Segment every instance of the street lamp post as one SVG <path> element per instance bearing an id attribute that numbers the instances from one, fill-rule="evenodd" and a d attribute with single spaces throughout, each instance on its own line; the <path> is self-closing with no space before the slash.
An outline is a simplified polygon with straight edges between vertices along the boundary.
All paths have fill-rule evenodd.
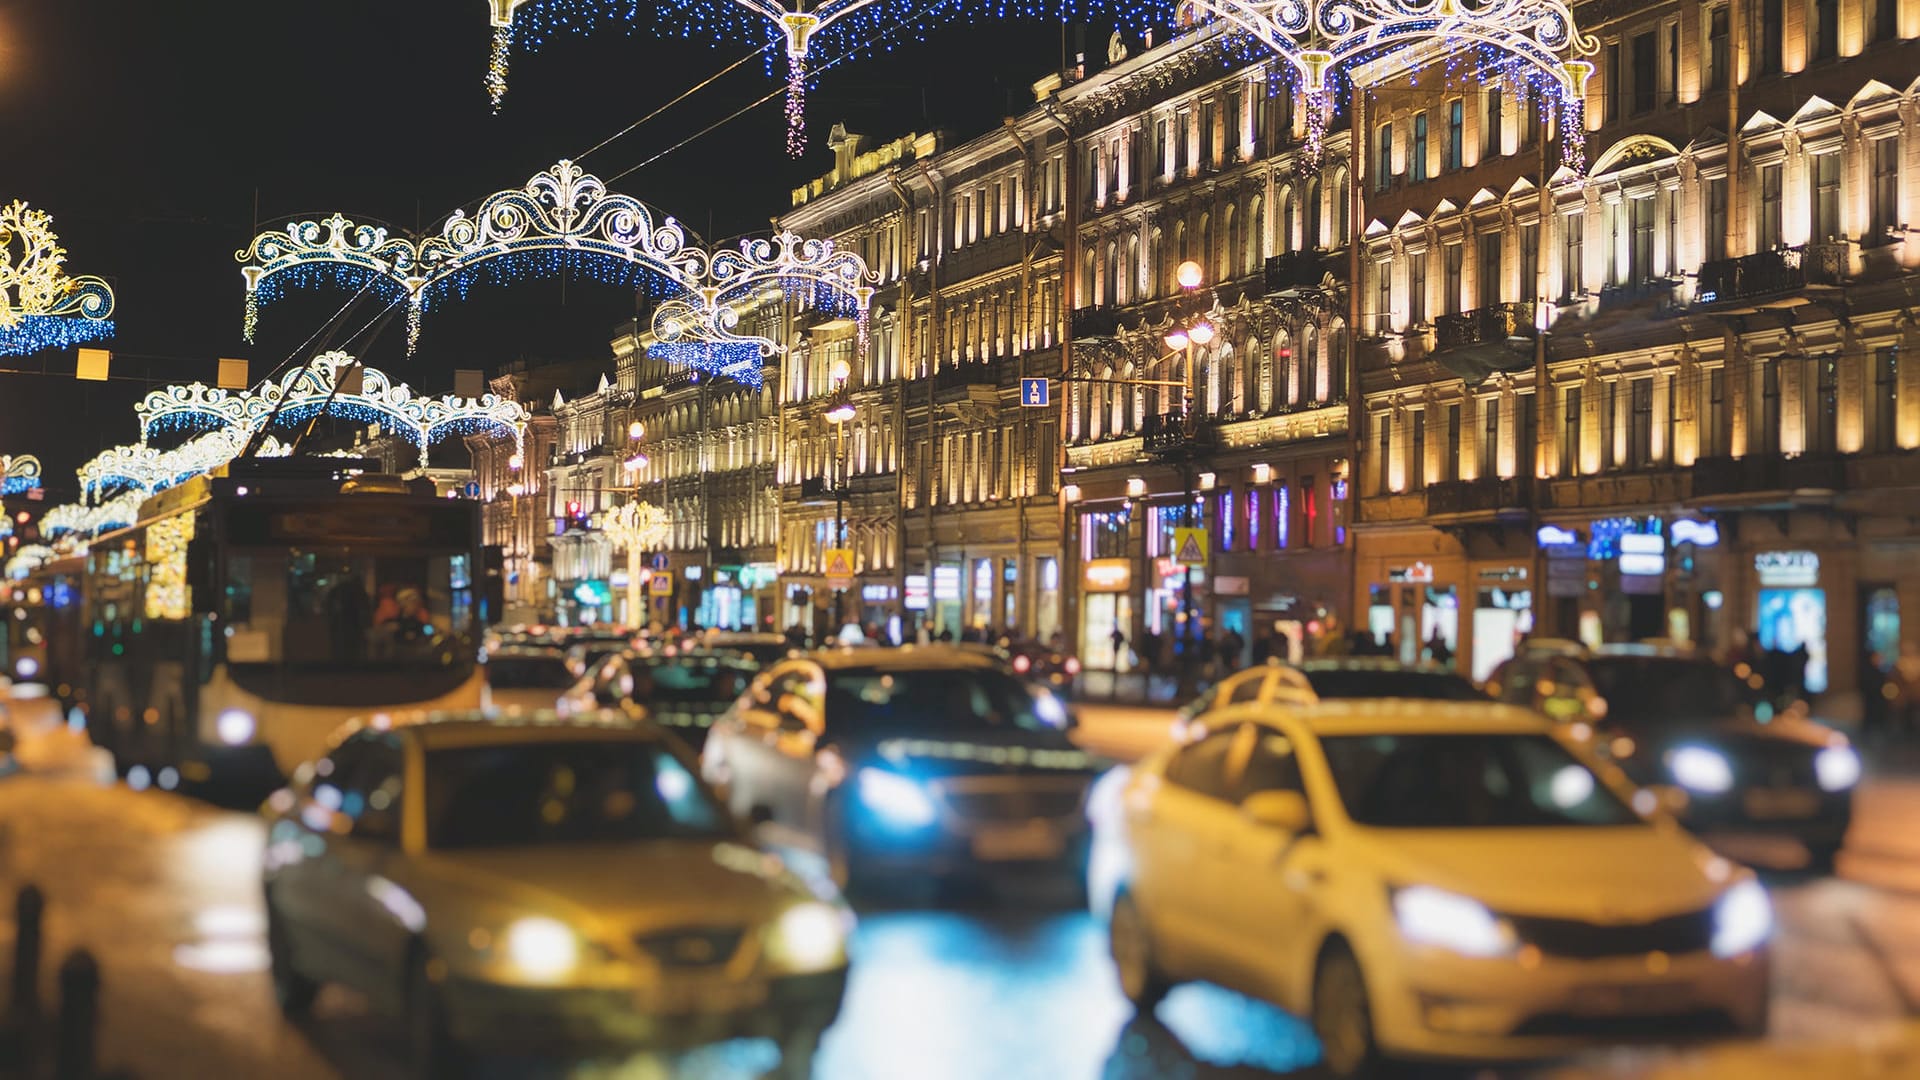
<path id="1" fill-rule="evenodd" d="M 1173 353 L 1184 353 L 1183 392 L 1181 425 L 1180 462 L 1185 502 L 1180 519 L 1191 524 L 1205 516 L 1195 512 L 1197 496 L 1193 463 L 1194 443 L 1198 430 L 1194 398 L 1195 388 L 1195 349 L 1209 345 L 1216 338 L 1212 324 L 1200 318 L 1171 329 L 1163 340 Z M 1196 686 L 1195 656 L 1201 633 L 1194 595 L 1194 566 L 1182 564 L 1182 608 L 1186 642 L 1181 651 L 1179 696 L 1183 699 L 1193 696 Z M 1197 262 L 1189 260 L 1179 264 L 1175 279 L 1185 292 L 1192 293 L 1202 287 L 1203 271 Z"/>
<path id="2" fill-rule="evenodd" d="M 846 502 L 849 471 L 845 440 L 845 425 L 854 418 L 856 409 L 847 395 L 845 384 L 850 376 L 850 366 L 845 359 L 835 359 L 830 370 L 830 376 L 834 386 L 834 400 L 825 415 L 827 420 L 834 425 L 838 474 L 835 484 L 836 520 L 834 536 L 836 549 L 846 550 L 847 538 Z M 846 623 L 845 588 L 836 588 L 834 592 L 833 623 L 829 630 L 835 633 Z"/>
<path id="3" fill-rule="evenodd" d="M 515 450 L 508 459 L 508 467 L 512 479 L 506 488 L 510 501 L 510 523 L 511 545 L 508 553 L 511 560 L 509 572 L 517 599 L 525 599 L 521 594 L 527 574 L 526 568 L 521 565 L 522 558 L 520 520 L 520 502 L 527 489 L 520 477 L 524 464 L 522 451 Z M 531 547 L 529 543 L 527 554 L 530 563 Z"/>

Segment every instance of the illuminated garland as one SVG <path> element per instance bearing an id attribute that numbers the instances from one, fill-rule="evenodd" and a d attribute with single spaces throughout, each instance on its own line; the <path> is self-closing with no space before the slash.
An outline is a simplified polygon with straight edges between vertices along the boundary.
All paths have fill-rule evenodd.
<path id="1" fill-rule="evenodd" d="M 1588 55 L 1599 51 L 1598 39 L 1581 33 L 1565 0 L 1322 0 L 1181 0 L 1178 11 L 1181 22 L 1216 18 L 1232 23 L 1267 45 L 1298 72 L 1300 101 L 1307 111 L 1307 156 L 1317 160 L 1330 114 L 1329 75 L 1352 63 L 1379 59 L 1423 44 L 1492 49 L 1535 69 L 1552 89 L 1568 114 L 1577 114 L 1592 65 L 1562 54 Z M 1584 133 L 1563 139 L 1563 162 L 1578 172 L 1585 169 Z"/>
<path id="2" fill-rule="evenodd" d="M 68 277 L 63 270 L 66 254 L 45 212 L 31 209 L 19 200 L 0 208 L 0 355 L 22 356 L 113 336 L 114 297 L 110 286 L 98 276 Z"/>
<path id="3" fill-rule="evenodd" d="M 796 158 L 806 149 L 805 93 L 811 60 L 823 54 L 837 58 L 887 49 L 898 35 L 919 37 L 918 24 L 988 18 L 1022 17 L 1078 23 L 1098 14 L 1130 30 L 1165 20 L 1158 4 L 1129 4 L 1114 0 L 826 0 L 811 4 L 804 0 L 657 0 L 648 17 L 662 34 L 693 40 L 739 39 L 768 46 L 769 60 L 785 52 L 787 150 Z M 485 84 L 496 109 L 505 93 L 509 54 L 515 42 L 533 52 L 557 35 L 589 33 L 613 25 L 631 32 L 641 16 L 638 0 L 490 0 L 496 37 Z M 510 40 L 501 44 L 503 28 Z"/>
<path id="4" fill-rule="evenodd" d="M 31 455 L 8 456 L 0 454 L 0 494 L 7 495 L 20 494 L 41 487 L 41 465 L 38 459 Z"/>
<path id="5" fill-rule="evenodd" d="M 781 345 L 767 337 L 738 335 L 738 306 L 775 287 L 785 296 L 859 319 L 863 351 L 874 276 L 857 253 L 788 232 L 742 241 L 737 248 L 710 250 L 694 242 L 676 221 L 632 197 L 609 192 L 601 180 L 565 159 L 518 189 L 489 195 L 473 218 L 456 211 L 436 235 L 417 242 L 340 216 L 291 224 L 283 230 L 261 234 L 237 256 L 247 285 L 246 333 L 251 341 L 260 308 L 294 289 L 321 286 L 372 290 L 385 298 L 408 300 L 409 352 L 417 342 L 424 312 L 447 298 L 463 299 L 474 284 L 571 274 L 630 289 L 638 288 L 663 301 L 656 310 L 655 329 L 661 342 L 712 343 L 727 352 L 746 342 L 766 356 L 776 355 Z"/>
<path id="6" fill-rule="evenodd" d="M 12 580 L 24 579 L 55 556 L 54 550 L 44 545 L 30 544 L 21 547 L 6 563 L 3 571 L 6 578 Z"/>

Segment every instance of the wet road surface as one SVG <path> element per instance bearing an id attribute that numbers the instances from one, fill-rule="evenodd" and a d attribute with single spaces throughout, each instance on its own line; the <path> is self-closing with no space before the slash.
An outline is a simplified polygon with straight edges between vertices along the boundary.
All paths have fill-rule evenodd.
<path id="1" fill-rule="evenodd" d="M 311 1022 L 297 1027 L 282 1021 L 269 990 L 258 893 L 258 820 L 161 793 L 103 787 L 82 778 L 16 776 L 0 782 L 0 884 L 8 897 L 27 880 L 46 890 L 49 968 L 70 948 L 83 945 L 99 955 L 105 978 L 101 1062 L 148 1080 L 266 1077 L 282 1080 L 400 1080 L 401 1034 L 350 993 L 329 988 Z M 855 969 L 844 1012 L 821 1046 L 816 1074 L 829 1080 L 1076 1080 L 1237 1080 L 1317 1076 L 1312 1034 L 1294 1017 L 1214 987 L 1180 987 L 1150 1019 L 1135 1018 L 1114 985 L 1101 925 L 1037 892 L 971 900 L 959 910 L 902 909 L 865 912 L 855 943 Z M 1920 932 L 1920 896 L 1901 875 L 1920 877 L 1920 839 L 1907 838 L 1920 783 L 1882 783 L 1861 793 L 1860 857 L 1843 856 L 1841 872 L 1860 880 L 1784 876 L 1772 880 L 1783 928 L 1775 953 L 1776 995 L 1772 1032 L 1765 1043 L 1601 1054 L 1535 1073 L 1551 1077 L 1920 1077 Z M 741 1041 L 668 1062 L 638 1059 L 561 1067 L 513 1063 L 488 1074 L 640 1080 L 666 1076 L 724 1080 L 753 1077 L 774 1063 L 772 1047 Z M 0 955 L 11 954 L 12 924 L 0 917 Z M 1143 733 L 1159 721 L 1141 714 L 1129 720 Z"/>

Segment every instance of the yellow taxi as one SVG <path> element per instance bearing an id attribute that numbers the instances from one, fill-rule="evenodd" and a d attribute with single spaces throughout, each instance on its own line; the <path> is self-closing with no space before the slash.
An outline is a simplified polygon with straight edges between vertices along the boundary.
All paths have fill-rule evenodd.
<path id="1" fill-rule="evenodd" d="M 348 984 L 406 1023 L 415 1076 L 463 1076 L 468 1054 L 494 1049 L 560 1053 L 614 1049 L 674 1050 L 737 1037 L 767 1037 L 780 1044 L 786 1074 L 806 1076 L 819 1035 L 838 1015 L 847 977 L 851 914 L 828 884 L 801 880 L 775 856 L 753 846 L 698 775 L 698 766 L 673 736 L 613 713 L 466 713 L 377 717 L 340 733 L 328 755 L 298 770 L 292 786 L 270 799 L 264 880 L 273 984 L 282 1007 L 295 1016 L 309 1009 L 322 982 Z"/>
<path id="2" fill-rule="evenodd" d="M 1121 987 L 1138 1008 L 1149 1009 L 1178 981 L 1215 982 L 1310 1017 L 1334 1076 L 1361 1075 L 1385 1059 L 1480 1061 L 1552 1056 L 1599 1042 L 1764 1030 L 1768 1013 L 1771 900 L 1751 873 L 1709 852 L 1610 766 L 1590 759 L 1527 710 L 1491 703 L 1373 700 L 1305 705 L 1268 701 L 1211 711 L 1205 733 L 1137 765 L 1094 822 L 1100 862 L 1110 868 L 1094 905 L 1110 912 L 1111 947 Z"/>

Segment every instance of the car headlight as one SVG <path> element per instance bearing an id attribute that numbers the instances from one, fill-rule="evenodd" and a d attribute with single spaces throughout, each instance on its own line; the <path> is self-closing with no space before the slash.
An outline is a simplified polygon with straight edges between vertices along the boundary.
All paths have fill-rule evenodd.
<path id="1" fill-rule="evenodd" d="M 838 908 L 824 902 L 808 901 L 789 907 L 778 917 L 768 941 L 769 959 L 783 972 L 789 974 L 807 974 L 841 966 L 845 963 L 846 918 Z"/>
<path id="2" fill-rule="evenodd" d="M 519 973 L 534 981 L 547 982 L 558 980 L 572 972 L 579 963 L 579 942 L 573 931 L 563 923 L 547 917 L 528 917 L 516 921 L 508 927 L 504 940 L 506 956 Z"/>
<path id="3" fill-rule="evenodd" d="M 253 738 L 256 728 L 255 718 L 245 711 L 237 708 L 224 710 L 216 717 L 215 732 L 221 742 L 230 746 L 237 746 L 248 742 Z"/>
<path id="4" fill-rule="evenodd" d="M 886 823 L 900 828 L 921 828 L 933 823 L 936 812 L 930 796 L 917 782 L 899 774 L 875 768 L 862 768 L 858 775 L 858 791 L 862 802 Z"/>
<path id="5" fill-rule="evenodd" d="M 1728 791 L 1733 785 L 1732 769 L 1726 757 L 1719 752 L 1703 746 L 1682 746 L 1673 751 L 1668 760 L 1668 765 L 1673 778 L 1678 784 L 1690 790 L 1707 794 L 1718 794 Z"/>
<path id="6" fill-rule="evenodd" d="M 1413 886 L 1394 891 L 1392 899 L 1396 921 L 1403 936 L 1412 942 L 1443 947 L 1468 956 L 1499 956 L 1511 951 L 1513 943 L 1512 931 L 1478 901 L 1429 886 Z"/>
<path id="7" fill-rule="evenodd" d="M 1752 950 L 1763 944 L 1771 937 L 1774 923 L 1770 899 L 1765 890 L 1757 881 L 1747 880 L 1733 886 L 1716 903 L 1714 909 L 1714 927 L 1710 950 L 1718 957 L 1732 957 Z"/>
<path id="8" fill-rule="evenodd" d="M 1857 752 L 1850 746 L 1837 745 L 1824 748 L 1815 755 L 1814 763 L 1817 780 L 1823 791 L 1836 792 L 1853 787 L 1860 779 L 1862 772 L 1861 760 Z"/>

